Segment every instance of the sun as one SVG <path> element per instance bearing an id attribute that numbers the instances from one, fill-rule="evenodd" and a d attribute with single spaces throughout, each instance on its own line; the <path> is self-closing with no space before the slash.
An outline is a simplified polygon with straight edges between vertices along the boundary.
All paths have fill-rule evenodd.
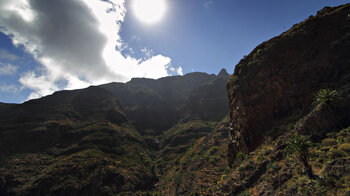
<path id="1" fill-rule="evenodd" d="M 163 17 L 165 13 L 166 9 L 166 5 L 165 0 L 133 0 L 133 4 L 132 5 L 135 16 L 142 22 L 146 24 L 154 24 L 160 21 Z"/>

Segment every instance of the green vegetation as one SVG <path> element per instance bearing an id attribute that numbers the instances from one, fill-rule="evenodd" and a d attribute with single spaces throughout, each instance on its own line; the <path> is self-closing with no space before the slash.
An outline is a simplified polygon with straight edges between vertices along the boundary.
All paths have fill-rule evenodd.
<path id="1" fill-rule="evenodd" d="M 287 143 L 286 153 L 289 154 L 296 154 L 298 159 L 302 162 L 305 168 L 310 179 L 316 179 L 316 177 L 313 172 L 311 167 L 308 161 L 309 155 L 309 151 L 308 153 L 309 148 L 313 146 L 311 142 L 308 137 L 301 135 L 293 134 L 290 139 Z"/>
<path id="2" fill-rule="evenodd" d="M 337 144 L 337 143 L 336 139 L 332 138 L 324 138 L 326 139 L 322 140 L 322 145 L 327 146 L 331 146 Z"/>
<path id="3" fill-rule="evenodd" d="M 340 104 L 342 100 L 342 98 L 341 94 L 336 91 L 337 90 L 333 90 L 326 88 L 328 89 L 321 89 L 315 94 L 315 98 L 313 104 L 314 106 L 318 106 L 324 104 L 329 104 L 333 106 L 336 106 Z"/>
<path id="4" fill-rule="evenodd" d="M 344 143 L 340 145 L 339 145 L 338 149 L 341 150 L 342 150 L 346 152 L 350 153 L 350 143 Z"/>
<path id="5" fill-rule="evenodd" d="M 304 23 L 294 25 L 292 29 L 258 46 L 236 66 L 235 75 L 229 77 L 223 72 L 221 77 L 202 73 L 193 73 L 182 76 L 168 77 L 157 80 L 141 78 L 133 79 L 126 84 L 115 83 L 79 90 L 58 92 L 50 96 L 17 105 L 0 104 L 0 195 L 183 195 L 347 195 L 350 191 L 350 169 L 349 78 L 349 27 L 347 17 L 350 5 L 337 8 L 327 8 L 315 17 L 311 17 Z M 239 142 L 232 149 L 228 134 L 231 127 L 240 132 Z M 227 94 L 230 96 L 230 118 L 227 114 Z M 231 168 L 227 167 L 227 152 L 233 153 L 229 160 Z M 227 93 L 224 86 L 227 81 Z"/>
<path id="6" fill-rule="evenodd" d="M 157 167 L 160 173 L 165 173 L 159 180 L 158 186 L 156 190 L 164 195 L 175 194 L 177 195 L 195 193 L 200 195 L 204 195 L 213 193 L 213 189 L 222 176 L 226 167 L 226 155 L 227 151 L 226 144 L 227 124 L 228 118 L 225 118 L 222 122 L 218 123 L 212 122 L 198 121 L 198 120 L 185 123 L 180 123 L 165 132 L 161 140 L 164 146 L 158 155 Z"/>

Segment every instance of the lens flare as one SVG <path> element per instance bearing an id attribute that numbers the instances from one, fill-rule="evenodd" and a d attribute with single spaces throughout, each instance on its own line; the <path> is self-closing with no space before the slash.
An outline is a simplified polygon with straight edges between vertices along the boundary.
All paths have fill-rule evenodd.
<path id="1" fill-rule="evenodd" d="M 163 17 L 165 13 L 166 9 L 166 5 L 165 0 L 133 0 L 133 4 L 132 5 L 135 16 L 142 22 L 146 24 L 153 24 L 159 22 Z"/>

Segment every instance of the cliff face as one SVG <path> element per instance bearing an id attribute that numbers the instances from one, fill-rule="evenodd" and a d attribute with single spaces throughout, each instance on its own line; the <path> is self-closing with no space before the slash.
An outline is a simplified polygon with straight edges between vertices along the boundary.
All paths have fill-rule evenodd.
<path id="1" fill-rule="evenodd" d="M 349 180 L 350 176 L 348 163 L 350 154 L 350 28 L 350 4 L 332 8 L 326 7 L 315 16 L 311 16 L 305 21 L 295 25 L 288 31 L 258 46 L 236 66 L 234 73 L 229 79 L 226 86 L 229 98 L 230 118 L 230 126 L 228 146 L 228 166 L 232 168 L 218 183 L 221 191 L 231 195 L 342 195 L 349 194 L 350 187 Z"/>
<path id="2" fill-rule="evenodd" d="M 244 151 L 252 151 L 262 142 L 267 132 L 281 134 L 283 130 L 272 130 L 273 128 L 287 123 L 294 116 L 306 113 L 310 110 L 314 94 L 322 88 L 342 89 L 349 79 L 350 62 L 349 58 L 350 44 L 350 5 L 331 8 L 326 8 L 318 12 L 317 16 L 311 16 L 303 22 L 295 25 L 288 31 L 276 37 L 257 46 L 249 55 L 242 59 L 236 67 L 234 73 L 230 78 L 227 84 L 227 90 L 229 97 L 230 114 L 233 132 L 237 130 L 240 134 L 239 143 L 240 149 Z"/>
<path id="3" fill-rule="evenodd" d="M 218 75 L 216 79 L 201 86 L 193 90 L 182 107 L 181 110 L 181 115 L 182 119 L 187 120 L 199 119 L 207 121 L 219 121 L 225 117 L 228 113 L 228 109 L 227 105 L 228 101 L 226 90 L 224 84 L 226 83 L 229 76 L 224 68 Z"/>

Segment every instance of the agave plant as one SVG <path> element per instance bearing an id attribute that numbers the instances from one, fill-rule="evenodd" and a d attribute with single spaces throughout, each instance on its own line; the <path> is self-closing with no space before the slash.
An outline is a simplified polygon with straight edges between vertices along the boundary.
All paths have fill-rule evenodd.
<path id="1" fill-rule="evenodd" d="M 288 142 L 287 141 L 286 153 L 290 155 L 296 155 L 296 156 L 300 162 L 302 162 L 308 175 L 310 179 L 316 179 L 317 177 L 313 172 L 311 166 L 308 161 L 309 153 L 308 154 L 308 149 L 313 146 L 312 143 L 307 136 L 300 135 L 296 134 L 294 134 L 294 136 L 293 134 Z"/>
<path id="2" fill-rule="evenodd" d="M 315 98 L 313 104 L 315 106 L 321 105 L 326 103 L 332 105 L 332 106 L 336 106 L 340 103 L 342 99 L 341 94 L 336 91 L 337 90 L 333 90 L 326 88 L 328 89 L 321 89 L 315 94 Z"/>

